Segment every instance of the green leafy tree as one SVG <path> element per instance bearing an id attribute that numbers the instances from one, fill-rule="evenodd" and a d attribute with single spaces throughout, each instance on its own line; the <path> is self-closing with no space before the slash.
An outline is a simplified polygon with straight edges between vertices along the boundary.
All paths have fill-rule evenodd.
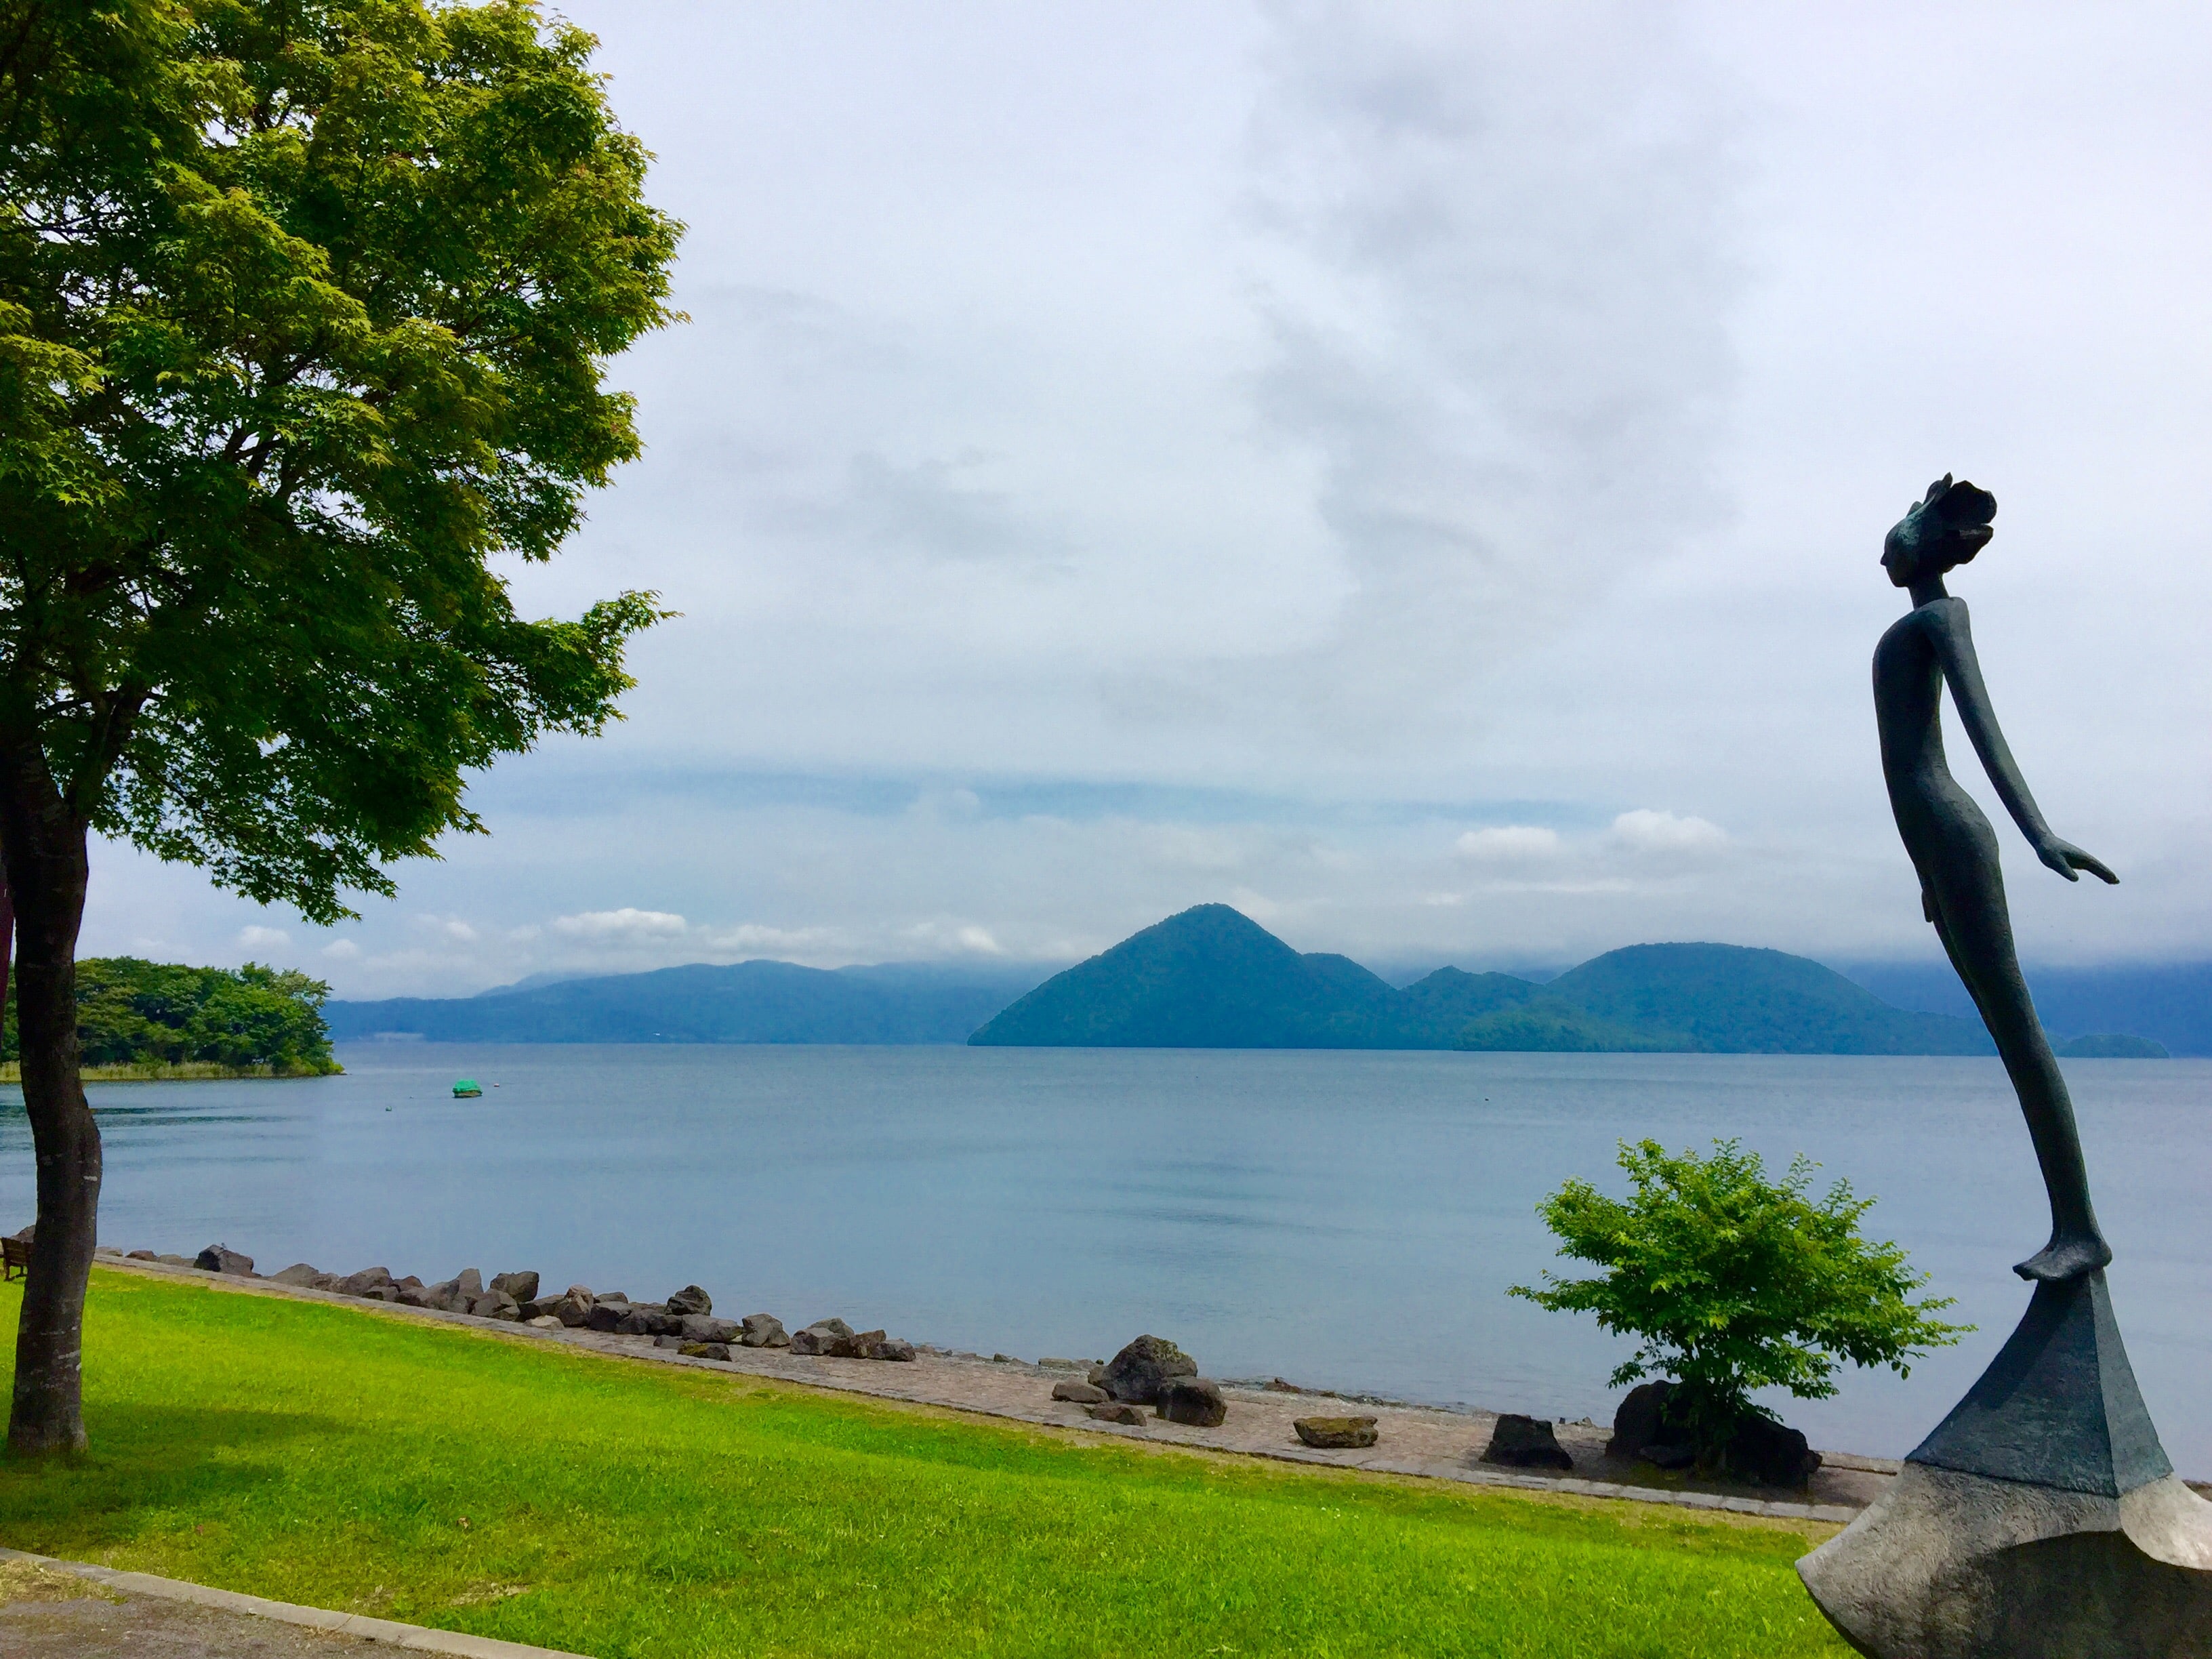
<path id="1" fill-rule="evenodd" d="M 322 1010 L 330 987 L 304 974 L 249 963 L 237 970 L 160 963 L 137 958 L 87 958 L 76 963 L 77 1034 L 81 1061 L 95 1066 L 202 1061 L 238 1068 L 267 1066 L 284 1075 L 316 1075 L 337 1071 Z M 19 1060 L 15 1011 L 11 1000 L 0 1035 L 0 1059 Z"/>
<path id="2" fill-rule="evenodd" d="M 565 622 L 520 617 L 498 563 L 550 557 L 580 520 L 581 496 L 638 448 L 629 400 L 603 385 L 608 359 L 666 319 L 666 273 L 680 228 L 642 199 L 647 155 L 615 122 L 589 62 L 591 38 L 518 0 L 0 0 L 0 850 L 16 913 L 22 1072 L 38 1164 L 38 1226 L 18 1336 L 9 1440 L 22 1451 L 81 1447 L 79 1346 L 100 1172 L 100 1137 L 80 1088 L 75 975 L 90 832 L 204 867 L 217 883 L 324 923 L 346 915 L 348 891 L 392 892 L 386 865 L 480 824 L 464 803 L 464 775 L 554 731 L 594 732 L 615 713 L 626 638 L 659 617 L 651 594 L 623 593 Z"/>
<path id="3" fill-rule="evenodd" d="M 1552 1310 L 1594 1313 L 1603 1329 L 1642 1339 L 1634 1354 L 1611 1374 L 1615 1388 L 1654 1376 L 1674 1380 L 1668 1413 L 1687 1432 L 1704 1467 L 1717 1464 L 1742 1417 L 1759 1411 L 1749 1397 L 1756 1389 L 1779 1386 L 1800 1399 L 1831 1397 L 1842 1365 L 1884 1366 L 1909 1376 L 1909 1360 L 1973 1328 L 1935 1320 L 1951 1298 L 1910 1298 L 1928 1279 L 1911 1271 L 1900 1246 L 1863 1239 L 1857 1224 L 1872 1205 L 1839 1179 L 1818 1200 L 1808 1194 L 1815 1164 L 1800 1154 L 1779 1182 L 1769 1181 L 1761 1158 L 1734 1140 L 1717 1141 L 1711 1158 L 1668 1154 L 1657 1141 L 1621 1142 L 1618 1161 L 1633 1190 L 1626 1200 L 1608 1197 L 1584 1181 L 1570 1181 L 1538 1207 L 1565 1255 L 1605 1267 L 1603 1276 L 1565 1280 L 1547 1273 L 1546 1287 L 1514 1286 L 1509 1292 Z"/>

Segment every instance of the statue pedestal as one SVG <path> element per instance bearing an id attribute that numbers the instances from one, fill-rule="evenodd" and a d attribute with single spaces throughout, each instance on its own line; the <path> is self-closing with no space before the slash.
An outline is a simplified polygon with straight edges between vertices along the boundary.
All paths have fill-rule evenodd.
<path id="1" fill-rule="evenodd" d="M 1856 1650 L 1875 1659 L 2200 1658 L 2212 1653 L 2212 1507 L 2174 1475 L 2144 1407 L 2116 1327 L 2102 1272 L 2062 1284 L 2039 1284 L 2023 1321 L 1981 1379 L 1911 1457 L 1893 1486 L 1843 1533 L 1798 1562 L 1799 1571 L 1817 1604 Z"/>

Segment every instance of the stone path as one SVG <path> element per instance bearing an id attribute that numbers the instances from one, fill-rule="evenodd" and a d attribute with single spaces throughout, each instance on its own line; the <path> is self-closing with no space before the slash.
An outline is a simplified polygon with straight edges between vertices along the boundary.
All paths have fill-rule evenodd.
<path id="1" fill-rule="evenodd" d="M 177 1581 L 0 1550 L 0 1654 L 9 1659 L 368 1659 L 397 1650 L 435 1653 L 463 1659 L 575 1659 L 548 1650 L 276 1602 Z"/>
<path id="2" fill-rule="evenodd" d="M 1828 1453 L 1808 1493 L 1788 1493 L 1678 1476 L 1604 1455 L 1607 1426 L 1559 1423 L 1557 1437 L 1575 1461 L 1572 1474 L 1554 1475 L 1497 1468 L 1479 1462 L 1495 1421 L 1495 1413 L 1371 1403 L 1224 1381 L 1231 1413 L 1222 1427 L 1200 1430 L 1151 1419 L 1143 1428 L 1104 1425 L 1088 1417 L 1079 1406 L 1051 1401 L 1052 1383 L 1084 1372 L 921 1348 L 911 1364 L 794 1355 L 785 1350 L 732 1348 L 729 1363 L 690 1358 L 641 1339 L 574 1329 L 548 1331 L 464 1315 L 411 1309 L 335 1293 L 121 1259 L 103 1250 L 102 1266 L 205 1283 L 228 1291 L 335 1303 L 382 1316 L 454 1323 L 511 1340 L 568 1346 L 637 1361 L 774 1378 L 807 1386 L 1139 1441 L 1377 1473 L 1844 1524 L 1879 1495 L 1899 1466 L 1893 1461 Z M 1321 1450 L 1304 1447 L 1291 1426 L 1297 1416 L 1355 1413 L 1378 1419 L 1378 1444 L 1363 1450 Z"/>

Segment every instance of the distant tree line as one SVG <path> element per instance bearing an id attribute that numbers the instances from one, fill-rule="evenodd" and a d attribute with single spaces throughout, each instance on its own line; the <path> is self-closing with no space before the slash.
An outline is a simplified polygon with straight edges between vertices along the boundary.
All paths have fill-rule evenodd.
<path id="1" fill-rule="evenodd" d="M 234 970 L 118 957 L 82 959 L 76 963 L 77 1026 L 82 1063 L 88 1067 L 202 1064 L 245 1071 L 267 1068 L 279 1075 L 321 1075 L 337 1071 L 322 1011 L 330 987 L 296 970 L 282 970 L 251 963 Z M 15 1000 L 11 985 L 0 1034 L 0 1061 L 19 1061 Z"/>

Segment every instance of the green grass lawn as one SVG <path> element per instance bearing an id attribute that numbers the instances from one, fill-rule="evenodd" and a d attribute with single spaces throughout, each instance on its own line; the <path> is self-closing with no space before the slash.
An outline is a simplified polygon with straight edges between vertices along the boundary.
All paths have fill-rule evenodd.
<path id="1" fill-rule="evenodd" d="M 1647 1504 L 1591 1503 L 1301 1470 L 864 1402 L 739 1377 L 628 1362 L 359 1311 L 102 1270 L 94 1274 L 86 1342 L 90 1455 L 72 1468 L 0 1462 L 0 1543 L 258 1594 L 604 1656 L 860 1654 L 1645 1656 L 1844 1655 L 1790 1569 L 1810 1540 L 1802 1530 Z M 12 1332 L 19 1287 L 7 1287 L 0 1313 Z"/>

